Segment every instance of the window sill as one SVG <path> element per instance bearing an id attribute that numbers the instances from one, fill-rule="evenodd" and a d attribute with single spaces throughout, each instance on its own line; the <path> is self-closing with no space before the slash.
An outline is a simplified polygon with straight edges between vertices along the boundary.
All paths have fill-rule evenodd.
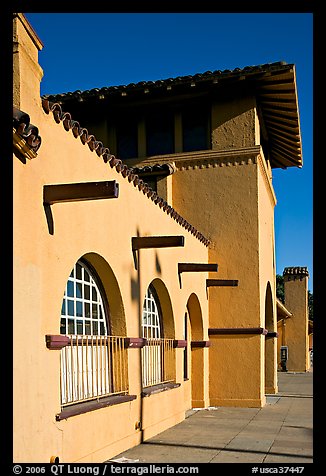
<path id="1" fill-rule="evenodd" d="M 131 401 L 137 398 L 136 395 L 114 395 L 112 396 L 104 397 L 98 400 L 94 400 L 73 404 L 62 409 L 60 413 L 56 414 L 56 421 L 60 421 L 67 418 L 85 413 L 92 411 L 109 406 L 127 402 Z"/>
<path id="2" fill-rule="evenodd" d="M 147 397 L 154 394 L 161 393 L 161 392 L 180 387 L 181 383 L 179 383 L 169 382 L 156 385 L 155 385 L 145 388 L 141 393 L 142 398 L 143 397 Z"/>

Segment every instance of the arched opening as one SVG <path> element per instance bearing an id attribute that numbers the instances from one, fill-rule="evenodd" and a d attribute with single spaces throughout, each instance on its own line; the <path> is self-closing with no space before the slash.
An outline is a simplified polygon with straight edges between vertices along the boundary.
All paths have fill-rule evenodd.
<path id="1" fill-rule="evenodd" d="M 186 310 L 185 319 L 187 323 L 187 346 L 185 354 L 187 361 L 188 378 L 191 379 L 191 394 L 190 399 L 191 403 L 191 407 L 203 407 L 205 399 L 204 392 L 204 377 L 205 373 L 204 368 L 204 349 L 199 347 L 191 348 L 191 341 L 198 341 L 203 340 L 203 324 L 201 306 L 198 298 L 194 293 L 190 295 L 187 303 Z"/>
<path id="2" fill-rule="evenodd" d="M 265 393 L 274 393 L 276 386 L 276 377 L 275 356 L 275 352 L 276 340 L 274 337 L 270 337 L 269 337 L 268 333 L 265 339 Z M 269 281 L 267 284 L 265 298 L 265 330 L 266 328 L 269 334 L 275 332 L 273 305 L 273 300 L 271 286 Z"/>
<path id="3" fill-rule="evenodd" d="M 60 329 L 60 334 L 89 335 L 102 335 L 106 336 L 110 334 L 109 310 L 105 296 L 102 290 L 101 283 L 94 269 L 85 260 L 81 259 L 75 263 L 72 269 L 67 282 L 62 303 Z"/>
<path id="4" fill-rule="evenodd" d="M 60 332 L 69 338 L 69 344 L 61 349 L 61 401 L 62 407 L 77 403 L 93 400 L 115 394 L 124 394 L 128 392 L 127 354 L 122 333 L 125 329 L 125 324 L 120 292 L 116 295 L 118 290 L 117 283 L 111 269 L 104 259 L 94 253 L 90 253 L 80 258 L 73 266 L 65 286 L 62 303 L 60 326 Z M 111 319 L 111 313 L 118 310 L 121 312 Z M 117 329 L 119 334 L 114 334 Z"/>
<path id="5" fill-rule="evenodd" d="M 142 350 L 142 387 L 145 388 L 170 382 L 175 382 L 175 350 L 173 345 L 174 337 L 174 322 L 171 301 L 167 290 L 163 282 L 156 278 L 148 287 L 143 302 L 141 327 L 142 337 L 146 339 L 146 343 Z"/>
<path id="6" fill-rule="evenodd" d="M 121 294 L 118 282 L 112 269 L 106 260 L 98 254 L 92 252 L 84 255 L 83 259 L 87 261 L 93 268 L 96 272 L 102 286 L 105 297 L 107 301 L 110 312 L 110 329 L 112 335 L 127 336 L 125 313 Z"/>
<path id="7" fill-rule="evenodd" d="M 200 303 L 198 298 L 196 294 L 192 293 L 189 298 L 187 304 L 187 308 L 189 315 L 191 325 L 192 339 L 195 340 L 203 340 L 203 326 L 202 313 Z"/>
<path id="8" fill-rule="evenodd" d="M 170 296 L 168 291 L 163 281 L 159 278 L 155 278 L 150 285 L 155 291 L 161 309 L 163 324 L 163 336 L 166 338 L 171 338 L 171 339 L 175 337 L 175 331 L 174 318 L 172 304 Z"/>

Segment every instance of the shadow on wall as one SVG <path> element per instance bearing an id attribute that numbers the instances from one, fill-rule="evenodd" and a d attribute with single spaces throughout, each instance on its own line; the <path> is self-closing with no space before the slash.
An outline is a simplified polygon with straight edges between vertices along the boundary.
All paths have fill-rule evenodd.
<path id="1" fill-rule="evenodd" d="M 133 301 L 139 301 L 140 297 L 140 268 L 141 270 L 140 263 L 140 255 L 139 251 L 133 251 L 133 260 L 134 258 L 135 267 L 137 270 L 137 277 L 135 280 L 132 276 L 131 279 L 131 297 Z M 157 252 L 155 252 L 155 268 L 158 275 L 162 275 L 162 269 L 160 261 Z M 137 228 L 136 236 L 138 237 L 140 236 L 139 229 Z"/>
<path id="2" fill-rule="evenodd" d="M 111 330 L 114 335 L 126 335 L 126 326 L 125 311 L 119 285 L 115 275 L 112 269 L 105 259 L 96 253 L 91 252 L 84 255 L 83 258 L 87 260 L 94 268 L 104 289 L 104 294 L 108 302 L 110 314 L 110 318 Z"/>
<path id="3" fill-rule="evenodd" d="M 140 302 L 140 273 L 139 252 L 137 257 L 135 256 L 133 251 L 133 257 L 134 263 L 136 259 L 138 263 L 138 267 L 136 267 L 137 271 L 137 277 L 135 280 L 132 276 L 130 282 L 131 290 L 131 297 L 132 301 Z M 140 235 L 139 230 L 137 227 L 136 236 L 139 237 Z"/>

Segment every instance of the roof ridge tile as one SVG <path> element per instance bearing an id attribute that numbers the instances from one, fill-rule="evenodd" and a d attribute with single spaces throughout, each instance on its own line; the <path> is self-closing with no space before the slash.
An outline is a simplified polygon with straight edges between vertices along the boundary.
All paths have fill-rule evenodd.
<path id="1" fill-rule="evenodd" d="M 23 111 L 13 106 L 13 126 L 16 130 L 16 133 L 23 138 L 31 149 L 36 153 L 40 147 L 42 141 L 40 136 L 38 127 L 30 123 L 30 116 Z"/>
<path id="2" fill-rule="evenodd" d="M 216 70 L 212 71 L 208 70 L 201 73 L 199 72 L 192 75 L 181 75 L 164 79 L 150 80 L 144 80 L 127 84 L 104 86 L 100 88 L 95 87 L 95 88 L 84 90 L 85 91 L 78 90 L 71 92 L 67 92 L 55 94 L 48 94 L 41 97 L 45 99 L 57 100 L 80 95 L 90 96 L 100 92 L 107 92 L 132 89 L 138 89 L 142 87 L 151 87 L 164 86 L 174 82 L 176 84 L 189 81 L 204 80 L 218 76 L 243 73 L 261 72 L 263 70 L 272 70 L 281 67 L 290 67 L 291 65 L 284 61 L 279 61 L 277 62 L 267 63 L 251 66 L 246 66 L 242 68 L 238 67 L 232 69 Z"/>

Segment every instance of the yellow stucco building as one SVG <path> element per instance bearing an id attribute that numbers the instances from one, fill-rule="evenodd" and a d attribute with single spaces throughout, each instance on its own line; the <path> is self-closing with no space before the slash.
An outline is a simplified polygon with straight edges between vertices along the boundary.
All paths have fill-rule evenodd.
<path id="1" fill-rule="evenodd" d="M 42 43 L 23 14 L 14 14 L 14 158 L 13 231 L 14 263 L 14 458 L 15 462 L 101 462 L 185 419 L 185 412 L 192 407 L 223 406 L 262 407 L 266 401 L 265 394 L 278 392 L 277 304 L 275 282 L 274 209 L 276 201 L 272 183 L 272 168 L 302 166 L 299 116 L 294 65 L 275 63 L 225 72 L 217 71 L 174 79 L 40 98 L 40 83 L 43 73 L 37 59 Z M 289 292 L 289 307 L 296 305 Z"/>
<path id="2" fill-rule="evenodd" d="M 311 364 L 310 359 L 310 352 L 313 347 L 313 322 L 309 320 L 308 303 L 308 283 L 309 273 L 307 267 L 288 267 L 283 270 L 285 302 L 284 305 L 277 299 L 277 319 L 278 341 L 278 368 L 283 368 L 289 371 L 302 372 L 309 370 Z M 282 353 L 281 348 L 286 352 L 286 364 L 282 366 L 282 361 L 281 357 Z"/>

